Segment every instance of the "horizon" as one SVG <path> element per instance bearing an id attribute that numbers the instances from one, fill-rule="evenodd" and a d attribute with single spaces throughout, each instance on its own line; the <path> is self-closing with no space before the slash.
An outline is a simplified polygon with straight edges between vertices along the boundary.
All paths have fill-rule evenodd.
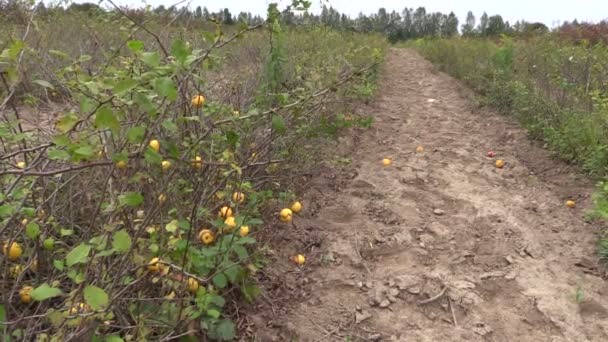
<path id="1" fill-rule="evenodd" d="M 459 20 L 459 26 L 464 22 L 468 11 L 472 11 L 478 21 L 484 12 L 490 16 L 495 15 L 500 15 L 512 25 L 519 20 L 524 20 L 528 22 L 541 22 L 550 27 L 555 27 L 567 21 L 573 21 L 597 23 L 608 18 L 608 1 L 593 0 L 587 1 L 582 5 L 573 7 L 570 1 L 560 0 L 544 5 L 539 2 L 532 2 L 521 0 L 513 0 L 509 3 L 499 2 L 486 2 L 478 0 L 466 0 L 455 3 L 449 0 L 419 0 L 411 1 L 389 0 L 380 0 L 373 2 L 362 0 L 317 0 L 312 2 L 311 13 L 320 14 L 323 5 L 330 7 L 355 19 L 360 13 L 368 15 L 378 12 L 379 8 L 384 8 L 389 12 L 395 11 L 400 14 L 405 7 L 412 8 L 424 7 L 429 12 L 455 13 Z M 148 5 L 155 7 L 162 5 L 168 7 L 176 4 L 190 7 L 193 11 L 197 6 L 206 7 L 209 11 L 216 12 L 227 7 L 234 14 L 241 12 L 248 12 L 254 15 L 265 16 L 268 3 L 277 2 L 284 8 L 292 0 L 280 0 L 276 1 L 262 0 L 223 0 L 220 5 L 215 1 L 195 0 L 183 2 L 161 0 L 139 1 L 117 0 L 116 4 L 132 7 L 142 7 Z M 519 14 L 519 9 L 526 5 L 525 15 Z M 100 6 L 109 6 L 110 4 L 102 0 Z M 91 1 L 73 1 L 77 3 L 93 2 Z M 547 11 L 547 6 L 551 6 L 551 11 Z"/>

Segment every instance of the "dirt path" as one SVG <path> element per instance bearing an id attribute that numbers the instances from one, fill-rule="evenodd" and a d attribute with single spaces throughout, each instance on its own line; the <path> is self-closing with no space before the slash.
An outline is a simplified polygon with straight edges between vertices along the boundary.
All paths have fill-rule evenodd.
<path id="1" fill-rule="evenodd" d="M 392 49 L 389 53 L 381 79 L 378 100 L 360 113 L 375 116 L 374 127 L 356 136 L 356 146 L 352 153 L 351 177 L 318 176 L 313 183 L 305 202 L 310 210 L 297 224 L 303 236 L 316 235 L 316 243 L 296 246 L 309 254 L 309 262 L 302 270 L 291 272 L 284 283 L 298 300 L 273 317 L 280 331 L 272 340 L 319 341 L 608 341 L 608 284 L 599 277 L 594 260 L 595 226 L 583 219 L 592 189 L 589 183 L 562 163 L 550 159 L 547 153 L 530 142 L 520 128 L 506 118 L 476 107 L 470 92 L 449 76 L 434 71 L 430 64 L 411 50 Z M 492 148 L 507 162 L 504 169 L 496 169 L 485 153 Z M 563 202 L 571 196 L 577 200 L 577 209 L 566 209 Z M 386 168 L 380 164 L 384 155 L 393 158 L 393 164 Z M 413 152 L 418 145 L 424 146 L 424 153 Z"/>

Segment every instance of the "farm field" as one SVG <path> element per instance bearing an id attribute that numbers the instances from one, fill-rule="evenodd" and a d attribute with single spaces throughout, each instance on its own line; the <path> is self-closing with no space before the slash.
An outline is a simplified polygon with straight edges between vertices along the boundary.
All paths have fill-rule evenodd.
<path id="1" fill-rule="evenodd" d="M 296 0 L 290 6 L 270 4 L 265 16 L 184 7 L 130 8 L 108 3 L 51 7 L 15 1 L 0 2 L 0 250 L 0 340 L 5 341 L 538 341 L 608 341 L 607 233 L 604 221 L 608 216 L 607 153 L 608 72 L 605 24 L 566 23 L 551 30 L 538 23 L 506 24 L 500 16 L 483 16 L 478 27 L 471 12 L 459 31 L 457 15 L 407 9 L 351 18 L 325 6 L 319 15 L 309 13 L 311 2 Z"/>

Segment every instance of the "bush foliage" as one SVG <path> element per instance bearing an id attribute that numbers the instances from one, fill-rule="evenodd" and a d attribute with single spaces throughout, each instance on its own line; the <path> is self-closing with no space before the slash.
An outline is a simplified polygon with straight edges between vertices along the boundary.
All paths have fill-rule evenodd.
<path id="1" fill-rule="evenodd" d="M 152 20 L 136 21 L 120 9 L 92 16 L 71 14 L 37 20 L 33 12 L 25 12 L 23 25 L 2 24 L 0 63 L 3 82 L 0 93 L 0 110 L 4 119 L 0 124 L 0 241 L 4 247 L 0 259 L 0 333 L 2 340 L 77 341 L 143 341 L 181 338 L 231 340 L 237 335 L 236 304 L 254 300 L 260 290 L 256 284 L 257 271 L 268 261 L 255 236 L 278 221 L 276 213 L 293 199 L 293 181 L 318 159 L 318 152 L 336 129 L 354 124 L 369 125 L 369 120 L 348 115 L 348 103 L 367 98 L 373 93 L 376 68 L 387 43 L 377 36 L 338 32 L 315 26 L 285 29 L 280 18 L 287 13 L 270 4 L 267 22 L 253 26 L 242 25 L 224 26 L 208 21 L 202 29 L 190 30 L 188 22 L 169 26 Z M 308 5 L 303 1 L 295 1 L 291 9 Z"/>
<path id="2" fill-rule="evenodd" d="M 420 52 L 443 70 L 465 82 L 483 96 L 486 103 L 514 116 L 525 126 L 533 137 L 543 140 L 556 154 L 565 159 L 580 164 L 582 168 L 597 178 L 608 176 L 608 81 L 608 49 L 602 43 L 581 41 L 575 45 L 551 35 L 543 35 L 524 40 L 515 40 L 504 36 L 499 42 L 483 39 L 420 40 L 415 43 Z M 608 183 L 601 183 L 596 198 L 596 215 L 608 219 Z M 605 259 L 608 255 L 608 240 L 603 239 L 600 243 L 600 252 Z"/>

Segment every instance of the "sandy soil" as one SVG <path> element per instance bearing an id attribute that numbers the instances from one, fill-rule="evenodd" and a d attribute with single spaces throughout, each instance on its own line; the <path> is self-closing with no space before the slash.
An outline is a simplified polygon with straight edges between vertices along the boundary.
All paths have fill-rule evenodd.
<path id="1" fill-rule="evenodd" d="M 343 137 L 338 151 L 352 159 L 351 165 L 323 170 L 311 180 L 304 198 L 305 212 L 295 219 L 295 227 L 285 227 L 285 234 L 278 234 L 274 243 L 278 262 L 265 273 L 268 278 L 265 298 L 257 309 L 260 314 L 251 318 L 251 329 L 259 341 L 608 341 L 608 285 L 598 268 L 594 245 L 599 226 L 584 219 L 594 186 L 572 167 L 551 158 L 549 153 L 527 138 L 524 131 L 510 119 L 476 105 L 473 94 L 454 79 L 433 69 L 432 65 L 411 50 L 391 49 L 381 77 L 377 99 L 358 113 L 375 117 L 373 129 L 354 131 Z M 295 253 L 307 254 L 307 264 L 300 269 L 285 260 Z M 493 160 L 485 155 L 491 149 L 507 162 L 503 169 L 495 169 Z M 576 209 L 565 208 L 564 203 L 570 197 L 577 201 Z M 383 156 L 393 159 L 392 166 L 382 167 Z M 423 153 L 414 152 L 418 145 L 425 147 Z"/>

